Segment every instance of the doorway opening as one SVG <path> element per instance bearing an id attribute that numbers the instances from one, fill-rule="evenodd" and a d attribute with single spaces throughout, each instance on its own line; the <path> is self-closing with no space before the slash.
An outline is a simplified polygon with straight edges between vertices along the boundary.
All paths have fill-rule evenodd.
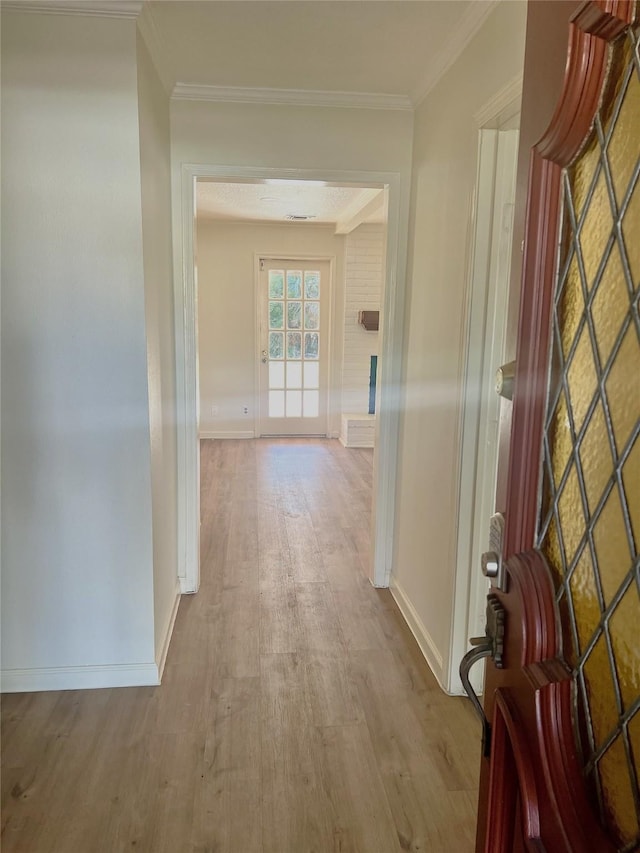
<path id="1" fill-rule="evenodd" d="M 378 410 L 374 471 L 374 518 L 369 578 L 375 586 L 387 586 L 391 567 L 395 505 L 393 491 L 386 484 L 395 481 L 398 416 L 397 395 L 399 383 L 406 239 L 400 240 L 400 191 L 398 176 L 392 173 L 346 173 L 319 176 L 315 173 L 276 173 L 270 170 L 196 166 L 184 166 L 183 171 L 183 244 L 182 276 L 177 277 L 176 301 L 185 307 L 179 320 L 183 325 L 177 341 L 179 355 L 183 344 L 185 413 L 180 451 L 183 468 L 180 478 L 186 512 L 184 523 L 185 572 L 181 580 L 182 592 L 196 592 L 199 580 L 199 437 L 251 437 L 271 433 L 263 429 L 259 394 L 271 370 L 275 384 L 290 372 L 292 387 L 270 388 L 287 408 L 287 392 L 292 411 L 305 394 L 319 389 L 294 386 L 322 341 L 308 325 L 316 323 L 312 276 L 305 296 L 305 265 L 319 268 L 320 262 L 328 262 L 329 296 L 326 336 L 329 361 L 326 401 L 326 426 L 312 432 L 335 438 L 339 436 L 344 342 L 344 253 L 325 246 L 330 239 L 344 243 L 350 232 L 371 222 L 381 210 L 386 214 L 385 257 L 380 309 L 380 362 L 377 385 Z M 286 230 L 270 216 L 256 217 L 255 212 L 241 222 L 226 214 L 211 218 L 204 226 L 228 247 L 245 243 L 241 262 L 227 265 L 227 296 L 212 307 L 224 329 L 226 344 L 212 328 L 202 333 L 203 296 L 201 282 L 209 248 L 202 240 L 198 204 L 199 189 L 218 190 L 233 185 L 244 198 L 259 194 L 259 200 L 272 208 L 277 207 L 280 187 L 303 197 L 303 190 L 323 188 L 338 192 L 350 199 L 339 222 L 315 222 L 299 209 L 291 208 Z M 290 266 L 279 264 L 287 287 L 286 271 L 300 273 L 301 297 L 266 298 L 266 309 L 259 308 L 260 275 L 272 261 L 293 261 Z M 326 231 L 323 251 L 304 243 L 277 246 L 271 238 L 276 229 L 310 235 L 313 229 Z M 199 393 L 209 370 L 228 383 L 226 395 Z M 280 342 L 287 351 L 281 366 L 272 367 L 268 341 L 273 331 L 274 356 Z M 247 300 L 236 284 L 255 284 L 257 297 Z M 212 357 L 209 345 L 218 346 L 223 342 L 224 358 Z M 369 374 L 363 393 L 368 406 Z M 253 234 L 252 250 L 247 250 L 247 236 Z M 268 328 L 270 319 L 284 328 Z M 312 382 L 314 369 L 312 364 L 307 369 Z M 241 371 L 250 380 L 239 382 Z M 296 288 L 296 276 L 291 276 L 291 287 Z M 247 263 L 253 263 L 253 274 L 247 271 Z M 310 406 L 315 395 L 306 394 Z M 245 320 L 253 312 L 253 324 Z"/>

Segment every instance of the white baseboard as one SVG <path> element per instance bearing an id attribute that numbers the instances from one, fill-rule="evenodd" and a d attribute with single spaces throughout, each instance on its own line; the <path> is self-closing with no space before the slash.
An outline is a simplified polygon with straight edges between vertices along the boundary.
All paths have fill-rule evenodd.
<path id="1" fill-rule="evenodd" d="M 52 691 L 141 686 L 157 686 L 160 682 L 157 663 L 148 663 L 92 666 L 3 670 L 0 674 L 0 692 L 6 693 Z"/>
<path id="2" fill-rule="evenodd" d="M 190 594 L 194 594 L 198 592 L 198 588 L 193 588 L 191 581 L 184 576 L 179 576 L 180 594 L 183 595 Z"/>
<path id="3" fill-rule="evenodd" d="M 353 440 L 345 441 L 342 436 L 339 436 L 339 440 L 343 447 L 350 449 L 374 449 L 375 445 L 374 441 Z"/>
<path id="4" fill-rule="evenodd" d="M 443 691 L 448 692 L 446 688 L 446 674 L 443 667 L 443 657 L 433 639 L 404 591 L 392 574 L 390 578 L 389 588 L 402 614 L 417 642 L 429 666 Z"/>
<path id="5" fill-rule="evenodd" d="M 252 439 L 256 437 L 253 430 L 234 431 L 212 430 L 201 430 L 199 433 L 199 439 Z"/>
<path id="6" fill-rule="evenodd" d="M 174 601 L 168 619 L 163 636 L 163 640 L 159 656 L 156 652 L 157 665 L 159 682 L 161 681 L 165 665 L 170 643 L 181 598 L 181 594 L 179 585 L 176 587 Z"/>

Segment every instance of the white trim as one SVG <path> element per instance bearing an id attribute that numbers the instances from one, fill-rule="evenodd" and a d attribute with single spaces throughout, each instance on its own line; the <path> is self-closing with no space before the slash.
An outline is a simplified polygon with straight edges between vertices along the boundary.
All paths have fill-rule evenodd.
<path id="1" fill-rule="evenodd" d="M 109 0 L 109 2 L 88 0 L 18 0 L 3 0 L 1 7 L 2 11 L 22 12 L 26 13 L 73 16 L 79 15 L 92 17 L 126 19 L 133 19 L 138 18 L 144 4 L 135 0 Z"/>
<path id="2" fill-rule="evenodd" d="M 377 409 L 374 460 L 374 469 L 377 473 L 372 519 L 373 540 L 372 549 L 373 554 L 371 580 L 375 587 L 389 587 L 393 561 L 395 534 L 395 520 L 400 412 L 403 404 L 402 373 L 408 227 L 408 187 L 403 194 L 399 183 L 388 182 L 387 197 L 387 224 L 386 267 L 380 316 L 378 374 L 377 379 Z"/>
<path id="3" fill-rule="evenodd" d="M 485 128 L 502 118 L 504 112 L 509 111 L 515 113 L 519 112 L 522 97 L 523 79 L 522 72 L 509 82 L 482 106 L 474 115 L 474 121 L 478 128 Z"/>
<path id="4" fill-rule="evenodd" d="M 448 692 L 444 682 L 443 657 L 435 642 L 403 589 L 398 583 L 394 576 L 391 576 L 390 591 L 417 643 L 426 661 L 443 691 Z"/>
<path id="5" fill-rule="evenodd" d="M 490 376 L 503 360 L 509 274 L 501 253 L 510 259 L 511 230 L 517 159 L 517 132 L 482 128 L 478 135 L 478 162 L 474 208 L 471 219 L 472 246 L 467 277 L 467 303 L 465 307 L 464 352 L 464 377 L 459 448 L 457 493 L 458 515 L 452 623 L 446 673 L 448 691 L 458 694 L 463 690 L 458 669 L 462 657 L 469 647 L 469 637 L 483 634 L 487 584 L 480 571 L 480 554 L 488 545 L 488 524 L 495 505 L 488 493 L 495 488 L 497 456 L 497 425 L 499 402 L 492 392 Z M 476 666 L 471 673 L 471 682 L 477 692 L 481 691 L 484 668 Z"/>
<path id="6" fill-rule="evenodd" d="M 158 681 L 160 682 L 162 678 L 164 670 L 175 623 L 181 598 L 180 586 L 176 586 L 174 601 L 169 616 L 164 633 L 164 637 L 159 657 L 157 654 Z"/>
<path id="7" fill-rule="evenodd" d="M 428 68 L 428 72 L 419 85 L 410 92 L 410 98 L 415 108 L 421 103 L 463 52 L 500 0 L 476 0 L 469 4 L 469 9 L 462 19 L 456 26 L 451 36 L 445 41 L 437 52 L 431 56 Z"/>
<path id="8" fill-rule="evenodd" d="M 410 99 L 403 95 L 394 95 L 378 93 L 271 88 L 220 86 L 177 82 L 173 89 L 172 98 L 179 100 L 192 100 L 216 102 L 225 102 L 306 106 L 412 111 L 413 105 Z"/>
<path id="9" fill-rule="evenodd" d="M 272 179 L 321 180 L 329 182 L 389 187 L 389 209 L 386 276 L 382 317 L 381 358 L 383 367 L 378 380 L 380 411 L 377 426 L 374 495 L 375 524 L 373 529 L 371 582 L 376 586 L 388 587 L 392 562 L 394 538 L 403 331 L 409 204 L 409 181 L 402 182 L 398 173 L 384 172 L 278 169 L 198 164 L 183 164 L 181 178 L 181 215 L 174 224 L 175 271 L 174 290 L 176 321 L 176 364 L 178 412 L 178 480 L 180 571 L 182 592 L 196 591 L 199 580 L 198 544 L 199 540 L 199 468 L 196 326 L 197 322 L 194 271 L 194 186 L 196 178 L 241 179 Z"/>
<path id="10" fill-rule="evenodd" d="M 3 670 L 0 677 L 1 693 L 31 692 L 145 686 L 157 686 L 160 682 L 157 663 L 151 663 L 106 665 Z"/>
<path id="11" fill-rule="evenodd" d="M 249 430 L 239 431 L 226 430 L 200 430 L 199 434 L 199 438 L 204 440 L 209 439 L 252 439 L 256 437 L 255 431 Z"/>
<path id="12" fill-rule="evenodd" d="M 174 287 L 176 358 L 178 508 L 178 574 L 182 593 L 196 593 L 199 587 L 200 575 L 199 553 L 200 547 L 199 416 L 197 324 L 197 301 L 195 272 L 195 194 L 194 189 L 195 177 L 189 173 L 188 167 L 182 166 L 181 216 L 174 224 Z M 180 230 L 189 236 L 189 244 L 179 245 Z"/>
<path id="13" fill-rule="evenodd" d="M 254 399 L 253 403 L 254 423 L 254 431 L 255 437 L 260 437 L 261 409 L 261 372 L 260 368 L 261 322 L 261 314 L 262 306 L 259 293 L 259 287 L 261 268 L 261 258 L 260 253 L 254 253 L 254 288 L 253 311 L 254 338 L 253 342 L 254 348 L 254 355 L 253 359 L 254 365 Z"/>

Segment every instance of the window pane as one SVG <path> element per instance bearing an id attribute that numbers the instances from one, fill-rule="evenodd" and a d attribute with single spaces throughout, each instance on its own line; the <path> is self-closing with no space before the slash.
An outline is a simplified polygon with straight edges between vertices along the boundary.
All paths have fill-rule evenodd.
<path id="1" fill-rule="evenodd" d="M 301 271 L 287 271 L 287 298 L 292 299 L 299 299 L 302 295 L 302 275 Z"/>
<path id="2" fill-rule="evenodd" d="M 320 293 L 320 275 L 319 271 L 309 271 L 304 274 L 305 284 L 305 298 L 310 299 L 319 299 Z"/>
<path id="3" fill-rule="evenodd" d="M 269 326 L 273 329 L 282 329 L 284 326 L 284 318 L 283 314 L 284 304 L 283 302 L 269 302 Z"/>
<path id="4" fill-rule="evenodd" d="M 269 362 L 269 388 L 272 389 L 284 388 L 285 365 L 283 361 L 278 362 Z"/>
<path id="5" fill-rule="evenodd" d="M 284 332 L 269 332 L 269 355 L 270 359 L 282 359 L 284 356 Z"/>
<path id="6" fill-rule="evenodd" d="M 305 332 L 305 359 L 318 359 L 319 355 L 319 334 L 316 332 Z"/>
<path id="7" fill-rule="evenodd" d="M 288 391 L 287 389 L 286 394 L 286 417 L 301 417 L 302 413 L 302 392 L 298 390 Z"/>
<path id="8" fill-rule="evenodd" d="M 288 302 L 287 307 L 287 328 L 292 329 L 298 329 L 302 328 L 302 302 Z"/>
<path id="9" fill-rule="evenodd" d="M 319 388 L 319 362 L 305 362 L 304 367 L 304 388 L 307 389 Z"/>
<path id="10" fill-rule="evenodd" d="M 319 329 L 320 306 L 319 302 L 307 302 L 305 305 L 305 329 Z"/>
<path id="11" fill-rule="evenodd" d="M 269 270 L 269 298 L 274 299 L 282 299 L 284 295 L 284 271 L 280 270 Z"/>
<path id="12" fill-rule="evenodd" d="M 285 409 L 284 400 L 285 392 L 280 390 L 269 391 L 269 417 L 284 417 Z"/>
<path id="13" fill-rule="evenodd" d="M 319 391 L 315 390 L 305 390 L 303 393 L 303 401 L 304 405 L 303 412 L 303 417 L 318 417 L 319 413 Z"/>
<path id="14" fill-rule="evenodd" d="M 302 387 L 302 362 L 289 361 L 287 364 L 287 388 L 291 389 L 300 388 Z"/>
<path id="15" fill-rule="evenodd" d="M 287 357 L 291 359 L 301 359 L 301 332 L 287 332 Z"/>

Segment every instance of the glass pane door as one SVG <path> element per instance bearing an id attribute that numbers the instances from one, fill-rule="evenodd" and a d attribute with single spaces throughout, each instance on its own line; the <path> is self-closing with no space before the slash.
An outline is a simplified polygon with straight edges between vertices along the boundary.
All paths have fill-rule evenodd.
<path id="1" fill-rule="evenodd" d="M 328 262 L 264 261 L 261 279 L 262 303 L 261 329 L 262 349 L 260 433 L 264 435 L 326 435 L 326 357 L 327 341 L 324 305 L 327 301 L 329 283 Z"/>

